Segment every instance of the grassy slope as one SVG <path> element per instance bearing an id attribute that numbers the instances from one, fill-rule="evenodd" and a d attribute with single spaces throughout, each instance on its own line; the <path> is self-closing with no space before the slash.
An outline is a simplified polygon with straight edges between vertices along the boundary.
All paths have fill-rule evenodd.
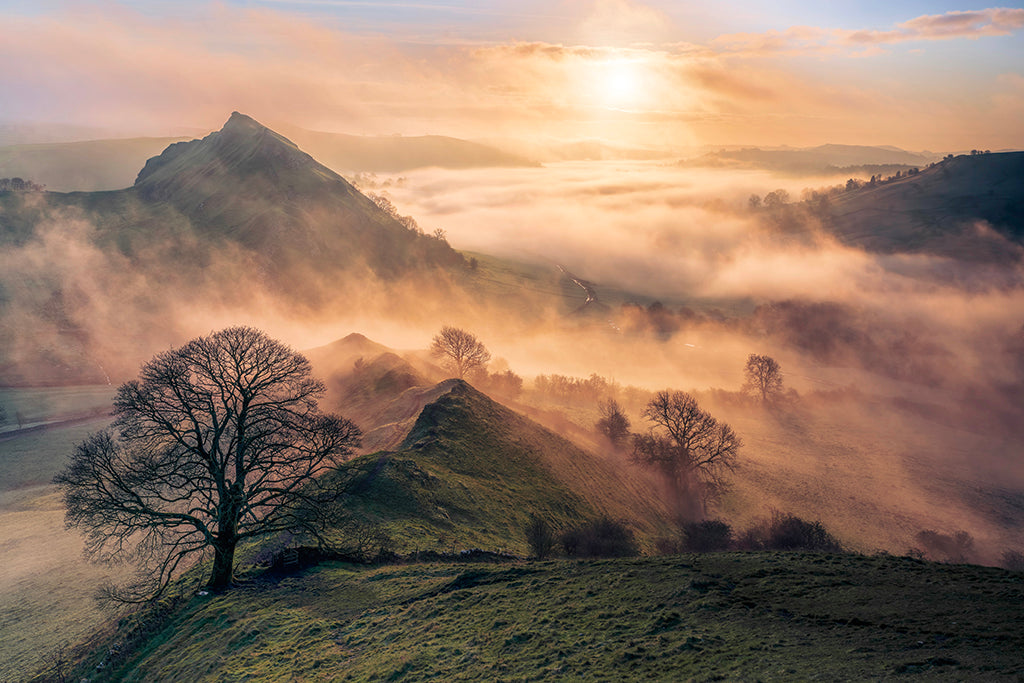
<path id="1" fill-rule="evenodd" d="M 924 672 L 928 680 L 1011 680 L 1024 674 L 1024 576 L 997 569 L 929 564 L 903 558 L 759 553 L 582 562 L 562 561 L 494 565 L 422 564 L 364 569 L 331 563 L 276 582 L 256 580 L 225 596 L 193 598 L 118 670 L 107 669 L 109 679 L 130 681 L 377 680 L 864 680 Z M 109 644 L 97 644 L 95 657 L 101 657 Z"/>
<path id="2" fill-rule="evenodd" d="M 602 514 L 629 522 L 645 539 L 664 531 L 666 515 L 654 492 L 625 477 L 615 467 L 583 451 L 561 437 L 497 403 L 457 379 L 439 385 L 448 391 L 425 407 L 398 451 L 366 456 L 352 463 L 362 478 L 351 505 L 369 520 L 380 522 L 397 541 L 402 551 L 480 548 L 491 550 L 503 549 L 524 555 L 528 552 L 522 530 L 531 512 L 545 516 L 557 529 Z"/>
<path id="3" fill-rule="evenodd" d="M 1024 235 L 1024 196 L 1021 179 L 1024 174 L 1024 152 L 961 156 L 924 170 L 920 174 L 842 194 L 832 201 L 833 231 L 843 242 L 886 253 L 911 252 L 929 252 L 966 260 L 999 260 L 1007 257 L 1006 244 L 972 228 L 974 223 L 985 220 L 999 233 L 1019 245 Z"/>

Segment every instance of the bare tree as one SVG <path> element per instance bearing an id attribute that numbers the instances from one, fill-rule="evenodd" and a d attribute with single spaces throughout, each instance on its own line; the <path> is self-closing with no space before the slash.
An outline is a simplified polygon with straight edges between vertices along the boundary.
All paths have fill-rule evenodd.
<path id="1" fill-rule="evenodd" d="M 150 579 L 113 595 L 125 601 L 145 600 L 161 593 L 179 568 L 208 550 L 213 550 L 213 564 L 208 586 L 218 591 L 230 586 L 236 545 L 248 539 L 286 531 L 319 534 L 326 522 L 323 512 L 337 496 L 323 475 L 335 470 L 359 442 L 360 431 L 353 423 L 337 415 L 320 413 L 317 402 L 326 387 L 312 376 L 309 363 L 303 356 L 254 328 L 234 326 L 156 356 L 142 367 L 139 378 L 119 387 L 114 403 L 114 430 L 93 434 L 77 447 L 69 466 L 54 479 L 62 490 L 67 524 L 86 531 L 87 553 L 98 560 L 135 559 L 146 565 Z"/>
<path id="2" fill-rule="evenodd" d="M 436 357 L 443 359 L 446 365 L 457 374 L 458 378 L 463 378 L 474 369 L 483 367 L 490 361 L 491 355 L 484 345 L 472 334 L 464 330 L 450 326 L 443 326 L 439 334 L 432 339 L 431 353 Z"/>
<path id="3" fill-rule="evenodd" d="M 742 389 L 747 392 L 760 395 L 762 402 L 768 402 L 782 392 L 783 382 L 780 364 L 768 355 L 749 354 L 745 369 L 745 382 Z"/>
<path id="4" fill-rule="evenodd" d="M 599 404 L 599 409 L 602 417 L 596 423 L 597 429 L 605 436 L 615 449 L 620 449 L 625 445 L 630 434 L 630 422 L 628 418 L 622 411 L 621 407 L 612 397 Z"/>
<path id="5" fill-rule="evenodd" d="M 735 469 L 738 451 L 743 443 L 728 424 L 722 423 L 701 408 L 691 395 L 680 391 L 660 391 L 645 407 L 642 415 L 662 430 L 634 435 L 632 458 L 636 463 L 659 470 L 673 493 L 681 516 L 692 519 L 703 514 L 705 501 L 724 487 L 724 475 Z"/>
<path id="6" fill-rule="evenodd" d="M 531 514 L 530 519 L 524 529 L 528 543 L 536 559 L 543 560 L 548 557 L 555 544 L 555 534 L 547 520 L 535 514 Z"/>

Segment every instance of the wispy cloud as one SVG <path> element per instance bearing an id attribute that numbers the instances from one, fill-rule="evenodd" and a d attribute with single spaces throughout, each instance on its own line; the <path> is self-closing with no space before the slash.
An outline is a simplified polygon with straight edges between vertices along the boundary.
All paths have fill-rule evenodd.
<path id="1" fill-rule="evenodd" d="M 905 42 L 968 39 L 1010 35 L 1024 26 L 1024 9 L 1004 8 L 990 8 L 976 11 L 954 11 L 939 15 L 923 15 L 896 25 L 889 29 L 867 29 L 849 30 L 807 26 L 795 26 L 782 31 L 774 30 L 757 33 L 739 33 L 722 35 L 712 41 L 712 45 L 723 52 L 753 55 L 786 55 L 835 52 L 843 48 L 878 46 Z M 868 54 L 878 54 L 876 50 Z"/>
<path id="2" fill-rule="evenodd" d="M 801 55 L 853 57 L 884 49 L 885 41 L 1000 35 L 1024 24 L 1024 10 L 998 9 L 918 17 L 886 31 L 844 31 L 802 25 L 766 33 L 724 35 L 706 44 L 656 39 L 669 22 L 655 10 L 627 0 L 566 0 L 552 4 L 551 11 L 575 17 L 562 42 L 547 40 L 469 42 L 415 42 L 396 34 L 366 33 L 281 9 L 294 0 L 265 0 L 279 9 L 211 5 L 194 14 L 163 17 L 116 7 L 102 14 L 73 5 L 57 12 L 28 17 L 8 16 L 0 25 L 0 61 L 13 67 L 0 71 L 0 91 L 9 95 L 0 116 L 118 126 L 218 127 L 232 110 L 244 111 L 268 123 L 285 122 L 312 128 L 371 134 L 445 134 L 459 137 L 600 138 L 630 144 L 818 144 L 829 141 L 879 143 L 945 149 L 1016 146 L 1021 129 L 1019 97 L 1011 76 L 1000 81 L 997 74 L 1015 72 L 1015 65 L 1000 70 L 970 84 L 977 96 L 954 102 L 879 77 L 878 70 L 848 66 L 841 79 L 799 60 Z M 467 2 L 392 2 L 431 11 L 474 11 Z M 514 4 L 492 4 L 489 11 L 516 11 Z M 930 111 L 928 119 L 914 121 L 912 112 Z M 971 140 L 948 140 L 958 130 Z M 534 2 L 523 11 L 545 11 Z M 786 61 L 761 56 L 795 55 Z M 969 131 L 987 130 L 984 141 Z"/>
<path id="3" fill-rule="evenodd" d="M 1004 8 L 990 8 L 976 11 L 954 11 L 939 15 L 923 15 L 900 24 L 893 30 L 865 30 L 846 32 L 836 32 L 842 41 L 851 44 L 880 44 L 927 40 L 945 40 L 963 38 L 975 39 L 983 37 L 1009 35 L 1024 26 L 1024 9 Z"/>

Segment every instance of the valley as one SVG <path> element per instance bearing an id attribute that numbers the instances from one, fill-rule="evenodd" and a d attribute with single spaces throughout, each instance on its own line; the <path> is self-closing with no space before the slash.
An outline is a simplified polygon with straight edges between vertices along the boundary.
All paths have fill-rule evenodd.
<path id="1" fill-rule="evenodd" d="M 8 420 L 0 426 L 0 541 L 11 554 L 0 592 L 6 680 L 57 666 L 128 680 L 301 676 L 309 680 L 462 677 L 876 678 L 919 672 L 939 677 L 1019 676 L 1017 635 L 1024 497 L 1018 401 L 1024 386 L 1017 153 L 958 157 L 878 187 L 808 191 L 804 200 L 782 200 L 810 181 L 745 170 L 739 176 L 641 161 L 518 163 L 501 168 L 382 170 L 357 187 L 279 133 L 236 111 L 221 129 L 199 140 L 175 142 L 145 164 L 131 188 L 94 192 L 1 192 L 0 403 Z M 240 547 L 235 590 L 200 596 L 205 564 L 183 572 L 172 598 L 123 618 L 150 622 L 127 639 L 89 597 L 117 571 L 83 562 L 80 536 L 62 529 L 61 495 L 51 482 L 86 435 L 107 427 L 115 390 L 149 358 L 212 329 L 253 324 L 302 351 L 325 390 L 320 406 L 356 422 L 362 446 L 334 475 L 346 483 L 345 520 L 328 534 L 333 551 L 359 564 L 330 559 L 282 577 L 265 573 L 266 557 L 309 541 L 283 534 Z M 677 495 L 658 471 L 638 466 L 629 446 L 611 444 L 597 426 L 608 401 L 615 401 L 635 435 L 648 434 L 650 400 L 661 390 L 685 391 L 742 442 L 726 488 L 700 502 L 703 517 L 729 525 L 728 552 L 694 553 L 686 548 Z M 538 516 L 559 536 L 602 518 L 627 530 L 642 558 L 580 558 L 556 543 L 555 560 L 537 561 L 524 528 Z M 757 533 L 788 516 L 822 525 L 845 548 L 843 553 L 782 553 L 758 544 Z M 441 325 L 463 326 L 487 345 L 489 362 L 461 380 L 427 346 Z M 768 402 L 743 389 L 745 360 L 765 352 L 782 364 L 782 390 Z M 471 548 L 499 554 L 496 565 L 463 565 L 456 559 Z"/>

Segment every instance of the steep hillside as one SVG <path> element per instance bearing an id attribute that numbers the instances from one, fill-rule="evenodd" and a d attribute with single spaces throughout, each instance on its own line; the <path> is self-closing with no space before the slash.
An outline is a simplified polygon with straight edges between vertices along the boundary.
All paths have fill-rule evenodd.
<path id="1" fill-rule="evenodd" d="M 161 155 L 149 160 L 140 172 L 132 191 L 146 203 L 171 205 L 209 238 L 227 238 L 259 254 L 267 264 L 301 267 L 353 267 L 362 261 L 379 274 L 400 275 L 413 266 L 457 262 L 461 259 L 444 243 L 418 234 L 400 225 L 340 176 L 319 163 L 287 139 L 236 111 L 221 130 L 200 140 L 171 145 Z"/>
<path id="2" fill-rule="evenodd" d="M 132 188 L 107 192 L 0 192 L 0 247 L 4 248 L 0 273 L 0 384 L 67 384 L 105 381 L 132 373 L 140 360 L 135 354 L 176 341 L 196 331 L 178 332 L 176 326 L 202 308 L 275 306 L 296 314 L 327 316 L 328 302 L 349 312 L 367 299 L 368 285 L 378 297 L 386 286 L 401 284 L 410 292 L 423 292 L 426 282 L 438 292 L 465 270 L 465 260 L 443 240 L 403 226 L 339 176 L 282 137 L 243 114 L 234 113 L 222 129 L 200 140 L 176 143 L 146 163 Z"/>
<path id="3" fill-rule="evenodd" d="M 956 156 L 917 173 L 841 194 L 832 201 L 831 220 L 833 232 L 844 242 L 883 253 L 918 252 L 940 254 L 960 259 L 988 261 L 1009 261 L 1020 259 L 1020 247 L 1024 240 L 1024 152 Z"/>
<path id="4" fill-rule="evenodd" d="M 629 523 L 650 544 L 655 536 L 668 531 L 668 516 L 655 491 L 641 479 L 632 479 L 628 471 L 586 453 L 570 442 L 485 396 L 463 381 L 451 379 L 429 389 L 410 389 L 394 407 L 414 408 L 420 400 L 426 403 L 397 450 L 366 456 L 352 463 L 357 482 L 351 505 L 362 512 L 361 518 L 380 522 L 407 551 L 478 547 L 489 550 L 505 549 L 525 555 L 528 551 L 522 531 L 531 513 L 540 514 L 559 529 L 603 514 Z"/>

